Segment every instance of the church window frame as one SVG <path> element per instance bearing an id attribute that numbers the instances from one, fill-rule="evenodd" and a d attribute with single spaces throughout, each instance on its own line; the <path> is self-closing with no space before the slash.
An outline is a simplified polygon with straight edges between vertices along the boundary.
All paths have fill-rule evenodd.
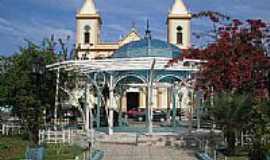
<path id="1" fill-rule="evenodd" d="M 84 33 L 84 42 L 85 44 L 89 44 L 90 42 L 90 31 L 91 27 L 88 25 L 87 24 L 84 28 L 85 32 Z"/>
<path id="2" fill-rule="evenodd" d="M 177 30 L 176 36 L 176 40 L 177 44 L 183 44 L 183 31 L 182 33 L 183 29 L 182 26 L 177 26 L 176 30 Z"/>
<path id="3" fill-rule="evenodd" d="M 86 31 L 84 34 L 84 42 L 85 44 L 89 44 L 90 42 L 90 32 Z"/>

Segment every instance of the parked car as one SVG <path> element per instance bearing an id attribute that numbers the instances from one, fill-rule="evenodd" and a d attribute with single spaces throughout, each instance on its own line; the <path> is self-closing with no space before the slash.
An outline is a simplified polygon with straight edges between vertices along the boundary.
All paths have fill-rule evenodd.
<path id="1" fill-rule="evenodd" d="M 159 122 L 163 122 L 167 120 L 167 113 L 163 111 L 159 110 L 157 110 L 153 112 L 153 121 Z"/>
<path id="2" fill-rule="evenodd" d="M 127 111 L 127 113 L 128 117 L 131 118 L 136 118 L 137 116 L 142 114 L 143 112 L 144 114 L 144 109 L 137 108 L 133 108 Z"/>
<path id="3" fill-rule="evenodd" d="M 136 120 L 141 122 L 144 121 L 145 121 L 147 112 L 145 109 L 144 111 L 137 114 L 135 118 Z"/>
<path id="4" fill-rule="evenodd" d="M 163 122 L 167 120 L 167 113 L 163 111 L 159 110 L 155 110 L 154 112 L 153 110 L 153 117 L 152 121 L 157 122 Z M 141 121 L 145 121 L 146 119 L 146 117 L 147 111 L 145 111 L 139 114 L 137 114 L 136 120 Z"/>

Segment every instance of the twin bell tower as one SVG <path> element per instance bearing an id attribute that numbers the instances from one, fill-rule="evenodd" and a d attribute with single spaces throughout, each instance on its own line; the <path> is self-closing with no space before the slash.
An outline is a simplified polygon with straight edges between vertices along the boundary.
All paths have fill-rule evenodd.
<path id="1" fill-rule="evenodd" d="M 112 42 L 108 43 L 102 41 L 101 37 L 102 19 L 98 11 L 94 0 L 85 0 L 85 1 L 82 7 L 79 11 L 76 16 L 77 25 L 76 40 L 77 54 L 77 58 L 82 59 L 88 59 L 106 57 L 111 55 L 114 51 L 118 49 L 125 44 L 133 41 L 140 40 L 141 37 L 135 28 L 132 28 L 130 32 L 122 39 L 116 42 Z M 182 0 L 175 0 L 168 14 L 167 19 L 167 42 L 173 44 L 182 49 L 187 49 L 191 47 L 191 20 L 192 16 L 191 14 Z"/>

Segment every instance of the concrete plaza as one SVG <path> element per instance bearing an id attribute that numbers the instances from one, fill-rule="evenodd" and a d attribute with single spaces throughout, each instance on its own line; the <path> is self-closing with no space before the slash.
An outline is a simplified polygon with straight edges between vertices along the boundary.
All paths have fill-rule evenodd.
<path id="1" fill-rule="evenodd" d="M 173 147 L 168 147 L 148 146 L 138 146 L 134 145 L 114 144 L 102 144 L 102 143 L 97 145 L 97 148 L 104 151 L 105 152 L 104 159 L 105 160 L 196 160 L 196 159 L 193 152 L 189 150 L 172 148 Z"/>

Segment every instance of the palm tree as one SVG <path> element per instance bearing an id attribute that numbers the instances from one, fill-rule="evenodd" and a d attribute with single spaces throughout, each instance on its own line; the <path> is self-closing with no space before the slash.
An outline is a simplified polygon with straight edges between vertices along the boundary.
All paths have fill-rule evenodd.
<path id="1" fill-rule="evenodd" d="M 269 142 L 267 142 L 267 140 L 270 134 L 270 127 L 269 129 L 270 123 L 270 101 L 268 100 L 269 101 L 260 102 L 254 105 L 253 108 L 252 113 L 252 117 L 249 121 L 248 126 L 249 132 L 252 134 L 251 139 L 251 146 L 249 155 L 251 160 L 261 160 L 265 159 L 266 154 L 268 154 L 269 150 Z"/>
<path id="2" fill-rule="evenodd" d="M 245 126 L 248 123 L 246 123 L 249 118 L 251 109 L 251 104 L 249 96 L 244 96 L 246 95 L 240 94 L 223 92 L 218 94 L 214 97 L 214 105 L 210 103 L 208 103 L 208 109 L 209 115 L 213 120 L 215 122 L 223 129 L 224 135 L 224 136 L 227 140 L 227 154 L 232 155 L 235 153 L 235 142 L 236 134 L 240 132 Z"/>

